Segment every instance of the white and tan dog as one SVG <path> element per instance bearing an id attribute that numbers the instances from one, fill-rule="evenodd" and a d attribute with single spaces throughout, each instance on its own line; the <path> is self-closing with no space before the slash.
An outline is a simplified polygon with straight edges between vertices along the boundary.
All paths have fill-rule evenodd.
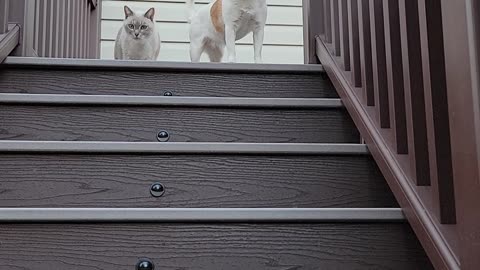
<path id="1" fill-rule="evenodd" d="M 203 52 L 206 52 L 212 62 L 220 62 L 223 56 L 225 46 L 227 50 L 227 58 L 228 62 L 236 62 L 236 58 L 235 41 L 241 39 L 253 31 L 254 49 L 254 58 L 256 63 L 262 63 L 262 50 L 264 35 L 264 31 L 267 15 L 267 5 L 266 0 L 216 0 L 194 12 L 194 0 L 186 0 L 190 11 L 190 54 L 192 62 L 198 62 Z"/>

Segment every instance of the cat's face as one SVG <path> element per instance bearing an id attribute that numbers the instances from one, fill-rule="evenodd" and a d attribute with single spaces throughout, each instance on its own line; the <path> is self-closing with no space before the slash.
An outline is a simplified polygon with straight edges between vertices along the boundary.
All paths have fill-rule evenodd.
<path id="1" fill-rule="evenodd" d="M 125 13 L 124 28 L 126 32 L 134 39 L 145 39 L 151 36 L 154 32 L 154 15 L 155 11 L 154 8 L 150 8 L 145 14 L 141 15 L 135 14 L 129 7 L 125 6 L 124 9 Z"/>

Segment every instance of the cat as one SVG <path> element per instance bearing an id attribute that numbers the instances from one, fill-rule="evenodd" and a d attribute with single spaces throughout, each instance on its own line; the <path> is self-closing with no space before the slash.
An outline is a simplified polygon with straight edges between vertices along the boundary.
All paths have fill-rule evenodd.
<path id="1" fill-rule="evenodd" d="M 202 53 L 206 52 L 209 57 L 211 62 L 221 62 L 226 46 L 228 62 L 236 63 L 236 54 L 235 41 L 241 39 L 251 32 L 253 32 L 254 46 L 254 57 L 255 63 L 262 63 L 262 51 L 264 36 L 264 32 L 267 16 L 267 5 L 266 0 L 216 0 L 205 6 L 201 7 L 198 11 L 194 12 L 194 0 L 186 0 L 190 14 L 189 21 L 191 25 L 190 30 L 190 56 L 192 62 L 199 62 Z"/>
<path id="2" fill-rule="evenodd" d="M 120 60 L 156 60 L 158 57 L 160 52 L 161 42 L 159 33 L 155 30 L 155 19 L 154 21 L 155 8 L 150 8 L 145 14 L 141 15 L 135 14 L 128 6 L 124 6 L 125 18 L 123 24 L 118 33 L 115 44 L 114 55 L 115 59 Z"/>

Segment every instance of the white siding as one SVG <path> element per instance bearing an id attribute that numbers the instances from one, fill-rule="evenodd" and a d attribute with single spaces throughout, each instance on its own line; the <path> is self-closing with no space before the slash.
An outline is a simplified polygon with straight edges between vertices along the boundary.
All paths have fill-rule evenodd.
<path id="1" fill-rule="evenodd" d="M 112 59 L 113 55 L 114 40 L 123 20 L 123 6 L 128 5 L 135 10 L 143 12 L 151 7 L 155 7 L 157 24 L 162 40 L 162 47 L 159 60 L 164 61 L 189 61 L 189 41 L 188 37 L 189 25 L 186 21 L 186 9 L 184 0 L 147 0 L 131 1 L 103 0 L 101 58 Z M 263 56 L 265 63 L 303 63 L 303 43 L 302 10 L 302 0 L 268 0 L 269 5 L 267 25 L 266 29 Z M 253 62 L 253 53 L 251 34 L 238 42 L 238 62 Z M 210 2 L 209 0 L 197 0 L 198 5 Z M 206 61 L 208 57 L 204 56 L 201 60 Z"/>

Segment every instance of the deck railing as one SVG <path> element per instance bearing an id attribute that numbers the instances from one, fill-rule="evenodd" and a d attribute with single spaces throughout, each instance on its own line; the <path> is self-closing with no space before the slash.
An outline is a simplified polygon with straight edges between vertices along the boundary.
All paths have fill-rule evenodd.
<path id="1" fill-rule="evenodd" d="M 20 33 L 18 44 L 13 52 L 9 52 L 9 54 L 20 56 L 30 56 L 64 58 L 98 58 L 100 53 L 100 6 L 97 0 L 0 0 L 0 35 L 8 32 L 16 26 L 20 29 Z M 0 58 L 0 62 L 4 59 Z"/>
<path id="2" fill-rule="evenodd" d="M 479 96 L 480 18 L 480 2 L 473 0 L 304 0 L 305 40 L 305 62 L 313 63 L 321 62 L 335 86 L 406 214 L 412 226 L 435 266 L 440 269 L 479 269 L 480 263 L 480 102 Z"/>

